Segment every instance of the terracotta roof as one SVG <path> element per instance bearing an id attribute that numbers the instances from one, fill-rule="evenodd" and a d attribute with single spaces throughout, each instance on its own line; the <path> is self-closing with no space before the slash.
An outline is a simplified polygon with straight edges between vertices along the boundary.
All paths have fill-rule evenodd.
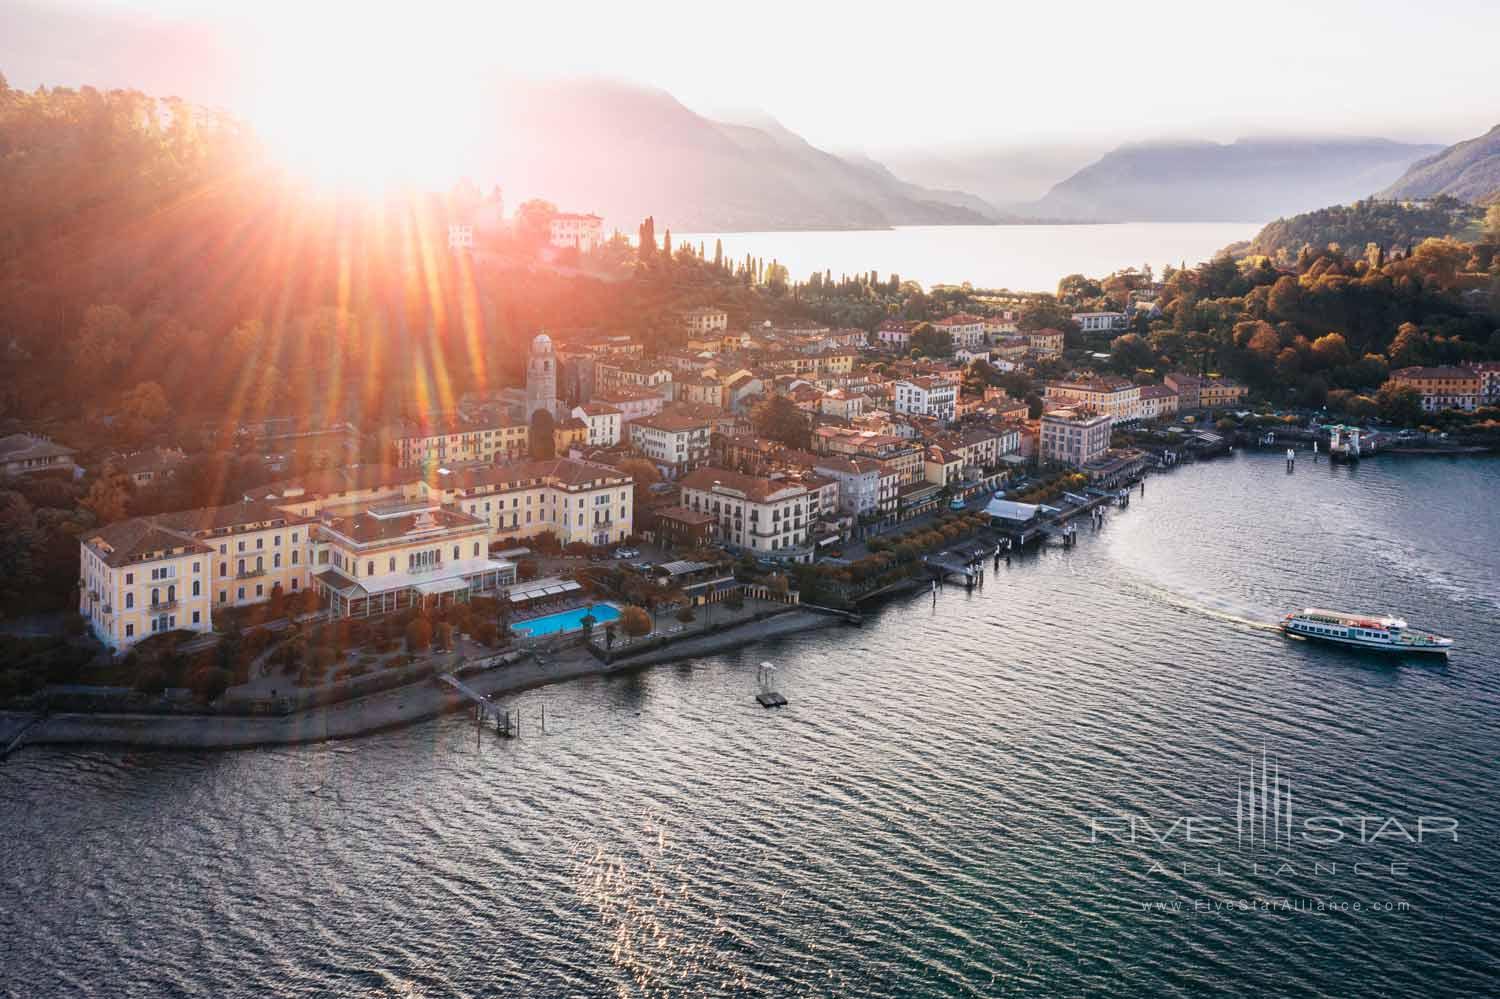
<path id="1" fill-rule="evenodd" d="M 464 489 L 487 485 L 518 488 L 534 483 L 561 485 L 565 487 L 584 487 L 596 482 L 599 487 L 627 484 L 634 481 L 628 474 L 609 466 L 568 458 L 558 458 L 517 462 L 503 465 L 476 466 L 453 471 L 441 477 L 436 486 L 440 489 Z"/>
<path id="2" fill-rule="evenodd" d="M 709 467 L 692 472 L 681 481 L 682 488 L 713 492 L 716 486 L 735 491 L 756 502 L 765 502 L 774 497 L 783 498 L 777 495 L 791 490 L 807 491 L 802 485 L 782 480 L 744 474 L 724 469 Z"/>
<path id="3" fill-rule="evenodd" d="M 657 519 L 667 519 L 690 525 L 700 525 L 713 522 L 712 515 L 681 506 L 672 506 L 659 509 L 654 512 Z"/>
<path id="4" fill-rule="evenodd" d="M 427 504 L 391 505 L 383 509 L 379 506 L 359 504 L 324 514 L 322 525 L 360 544 L 367 544 L 399 539 L 411 535 L 437 540 L 441 536 L 435 532 L 464 531 L 488 526 L 484 520 L 456 509 Z"/>
<path id="5" fill-rule="evenodd" d="M 116 567 L 147 560 L 154 555 L 213 554 L 212 548 L 177 532 L 167 530 L 155 523 L 153 518 L 136 518 L 109 525 L 83 535 L 86 544 L 100 556 L 108 566 Z"/>
<path id="6" fill-rule="evenodd" d="M 673 409 L 665 409 L 659 413 L 639 418 L 631 423 L 630 427 L 642 427 L 671 433 L 688 432 L 701 429 L 711 429 L 712 419 L 701 415 Z"/>

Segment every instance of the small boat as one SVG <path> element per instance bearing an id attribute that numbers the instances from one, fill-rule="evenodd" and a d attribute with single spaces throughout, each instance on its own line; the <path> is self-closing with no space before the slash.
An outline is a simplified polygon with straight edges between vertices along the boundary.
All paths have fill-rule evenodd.
<path id="1" fill-rule="evenodd" d="M 1282 621 L 1282 632 L 1291 637 L 1328 642 L 1349 647 L 1376 651 L 1412 654 L 1446 654 L 1453 645 L 1453 639 L 1410 627 L 1404 619 L 1388 615 L 1380 616 L 1356 614 L 1313 608 L 1286 614 Z"/>

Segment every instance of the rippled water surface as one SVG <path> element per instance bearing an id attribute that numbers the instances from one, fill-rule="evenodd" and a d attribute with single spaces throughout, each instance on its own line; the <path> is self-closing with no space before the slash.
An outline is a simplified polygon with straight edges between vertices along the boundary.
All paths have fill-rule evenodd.
<path id="1" fill-rule="evenodd" d="M 459 716 L 351 743 L 213 755 L 29 748 L 0 768 L 0 995 L 558 996 L 1455 995 L 1494 994 L 1499 957 L 1497 651 L 1500 646 L 1500 462 L 1377 459 L 1353 470 L 1246 455 L 1165 475 L 1072 551 L 1050 550 L 992 574 L 981 590 L 912 598 L 887 608 L 863 628 L 819 632 L 731 655 L 524 694 L 525 737 L 505 743 Z M 1286 641 L 1266 625 L 1305 603 L 1399 613 L 1459 640 L 1451 662 L 1392 661 Z M 1246 843 L 1236 821 L 1237 788 L 1262 759 L 1289 784 L 1296 816 L 1364 816 L 1377 841 L 1360 845 L 1357 824 L 1335 845 Z M 777 661 L 791 707 L 766 713 L 750 698 L 756 662 Z M 1456 820 L 1460 836 L 1401 840 L 1386 820 L 1414 832 L 1418 815 Z M 1183 816 L 1220 831 L 1220 843 L 1184 842 Z"/>

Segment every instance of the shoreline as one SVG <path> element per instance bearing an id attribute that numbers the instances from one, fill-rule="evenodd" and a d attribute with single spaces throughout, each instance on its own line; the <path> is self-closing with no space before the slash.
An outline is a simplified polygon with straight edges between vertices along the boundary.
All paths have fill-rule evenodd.
<path id="1" fill-rule="evenodd" d="M 28 746 L 116 746 L 147 749 L 234 750 L 316 743 L 356 738 L 410 726 L 471 707 L 470 702 L 431 679 L 286 716 L 248 716 L 57 713 L 39 721 L 33 712 L 0 711 L 0 749 L 21 735 L 16 753 Z M 729 651 L 772 639 L 840 624 L 839 618 L 796 609 L 759 621 L 747 622 L 714 634 L 683 639 L 667 647 L 605 664 L 578 645 L 544 663 L 533 659 L 464 677 L 464 684 L 487 696 L 509 696 L 546 686 L 583 678 L 626 673 L 678 660 Z"/>

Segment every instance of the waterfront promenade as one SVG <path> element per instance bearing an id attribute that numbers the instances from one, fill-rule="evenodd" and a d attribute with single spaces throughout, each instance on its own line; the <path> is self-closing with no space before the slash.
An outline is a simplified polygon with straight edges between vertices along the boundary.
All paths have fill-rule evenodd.
<path id="1" fill-rule="evenodd" d="M 56 713 L 36 723 L 36 715 L 28 712 L 0 712 L 0 747 L 8 744 L 27 726 L 21 746 L 57 744 L 114 744 L 142 747 L 188 749 L 237 749 L 346 739 L 412 724 L 468 707 L 469 703 L 445 686 L 428 680 L 319 708 L 282 716 L 250 716 Z M 464 682 L 479 693 L 496 698 L 578 678 L 626 672 L 652 665 L 724 651 L 776 637 L 838 624 L 838 619 L 809 611 L 789 610 L 776 616 L 677 641 L 637 656 L 623 657 L 605 665 L 579 645 L 466 676 Z"/>

